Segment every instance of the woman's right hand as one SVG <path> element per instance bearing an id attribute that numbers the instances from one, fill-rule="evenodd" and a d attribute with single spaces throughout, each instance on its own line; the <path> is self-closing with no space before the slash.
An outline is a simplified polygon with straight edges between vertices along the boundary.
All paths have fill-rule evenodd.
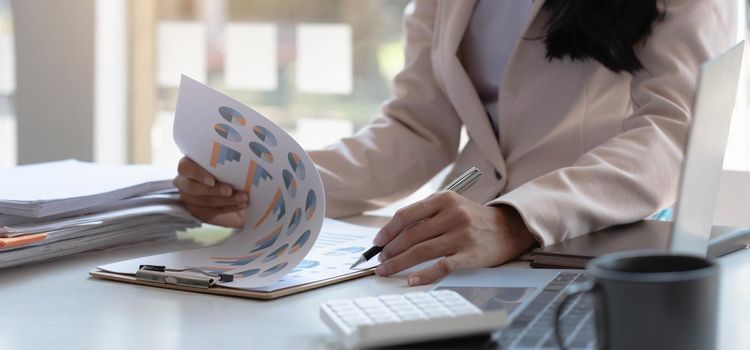
<path id="1" fill-rule="evenodd" d="M 178 167 L 178 175 L 173 182 L 180 192 L 180 199 L 194 216 L 207 223 L 229 227 L 243 227 L 245 219 L 245 210 L 248 205 L 249 198 L 245 192 L 233 189 L 231 185 L 216 180 L 209 172 L 187 157 L 183 157 L 180 161 Z"/>

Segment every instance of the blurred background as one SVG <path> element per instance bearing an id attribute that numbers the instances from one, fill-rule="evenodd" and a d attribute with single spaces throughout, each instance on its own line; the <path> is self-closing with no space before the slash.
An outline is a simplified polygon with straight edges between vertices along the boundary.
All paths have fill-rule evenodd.
<path id="1" fill-rule="evenodd" d="M 0 167 L 54 159 L 75 157 L 84 160 L 123 163 L 149 163 L 173 167 L 181 156 L 170 136 L 180 76 L 186 74 L 248 104 L 286 129 L 307 149 L 321 148 L 344 136 L 349 136 L 379 114 L 380 105 L 392 95 L 390 82 L 403 65 L 403 36 L 401 24 L 407 0 L 236 1 L 232 0 L 80 0 L 63 2 L 32 0 L 0 0 Z"/>
<path id="2" fill-rule="evenodd" d="M 403 35 L 401 22 L 408 0 L 328 0 L 300 1 L 254 0 L 0 0 L 0 169 L 20 164 L 69 158 L 110 163 L 143 163 L 174 167 L 180 157 L 171 134 L 180 74 L 185 74 L 234 97 L 258 110 L 286 129 L 307 149 L 321 148 L 342 137 L 351 135 L 379 114 L 381 104 L 393 95 L 391 81 L 403 65 Z M 748 110 L 748 74 L 743 73 L 742 91 L 733 121 L 724 169 L 734 174 L 745 174 L 750 180 L 750 114 Z M 744 38 L 747 29 L 745 0 L 736 0 L 741 8 L 738 34 Z"/>

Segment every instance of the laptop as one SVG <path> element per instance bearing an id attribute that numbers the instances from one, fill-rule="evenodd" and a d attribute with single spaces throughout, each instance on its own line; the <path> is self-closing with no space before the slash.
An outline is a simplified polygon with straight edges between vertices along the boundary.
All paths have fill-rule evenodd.
<path id="1" fill-rule="evenodd" d="M 700 69 L 698 88 L 694 104 L 694 115 L 687 139 L 679 189 L 679 199 L 675 209 L 675 220 L 671 227 L 668 250 L 672 252 L 706 256 L 726 145 L 739 79 L 744 46 L 743 41 L 723 54 L 703 64 Z M 436 285 L 434 289 L 452 289 L 484 310 L 505 309 L 512 320 L 510 325 L 492 335 L 492 341 L 480 347 L 484 348 L 541 349 L 558 349 L 553 327 L 555 308 L 565 290 L 573 284 L 587 281 L 588 277 L 583 270 L 566 270 L 558 269 L 542 270 L 499 268 L 460 271 L 449 276 Z M 585 295 L 575 298 L 563 315 L 561 323 L 566 345 L 573 349 L 596 349 L 593 304 L 591 295 Z"/>

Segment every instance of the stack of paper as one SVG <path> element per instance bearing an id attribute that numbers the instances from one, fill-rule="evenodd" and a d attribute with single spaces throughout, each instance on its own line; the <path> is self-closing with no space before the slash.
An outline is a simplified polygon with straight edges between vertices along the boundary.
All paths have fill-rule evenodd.
<path id="1" fill-rule="evenodd" d="M 0 172 L 0 214 L 13 215 L 38 218 L 106 204 L 121 199 L 153 192 L 173 189 L 171 181 L 174 176 L 173 172 L 147 165 L 105 165 L 81 162 L 74 160 L 63 161 L 21 166 Z"/>
<path id="2" fill-rule="evenodd" d="M 31 165 L 0 171 L 0 219 L 0 268 L 12 266 L 105 248 L 173 238 L 176 232 L 200 225 L 180 204 L 171 182 L 173 172 L 147 166 L 101 165 L 70 160 Z"/>

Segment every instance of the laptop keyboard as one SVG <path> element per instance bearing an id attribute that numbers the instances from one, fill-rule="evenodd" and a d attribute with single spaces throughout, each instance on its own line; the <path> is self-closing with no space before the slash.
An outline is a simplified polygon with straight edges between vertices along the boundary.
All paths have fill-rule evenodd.
<path id="1" fill-rule="evenodd" d="M 583 273 L 569 272 L 560 272 L 511 323 L 508 327 L 496 333 L 494 337 L 504 348 L 513 349 L 559 349 L 554 332 L 554 325 L 555 309 L 562 299 L 563 291 L 574 283 L 587 282 L 588 276 Z M 579 295 L 569 302 L 561 318 L 562 333 L 567 347 L 573 349 L 595 349 L 596 345 L 592 296 L 587 294 Z"/>

